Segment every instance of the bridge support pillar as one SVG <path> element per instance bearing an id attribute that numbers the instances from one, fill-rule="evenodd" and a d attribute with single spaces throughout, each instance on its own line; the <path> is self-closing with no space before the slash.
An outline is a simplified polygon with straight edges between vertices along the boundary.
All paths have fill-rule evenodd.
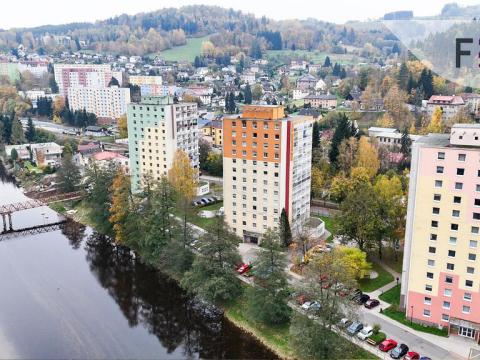
<path id="1" fill-rule="evenodd" d="M 8 231 L 7 230 L 7 227 L 6 214 L 2 214 L 3 231 L 4 232 Z"/>
<path id="2" fill-rule="evenodd" d="M 9 222 L 9 230 L 12 231 L 13 229 L 13 224 L 12 220 L 11 213 L 8 213 L 7 215 Z"/>

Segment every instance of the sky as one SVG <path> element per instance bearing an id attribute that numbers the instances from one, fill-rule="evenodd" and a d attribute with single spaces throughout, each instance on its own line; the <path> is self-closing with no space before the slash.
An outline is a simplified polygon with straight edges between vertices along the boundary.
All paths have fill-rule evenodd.
<path id="1" fill-rule="evenodd" d="M 14 27 L 29 27 L 50 24 L 58 24 L 100 20 L 125 13 L 133 14 L 155 10 L 166 7 L 177 7 L 195 4 L 218 5 L 224 7 L 237 9 L 260 16 L 265 15 L 270 18 L 277 19 L 289 19 L 294 18 L 303 19 L 311 17 L 330 22 L 343 23 L 349 20 L 360 20 L 375 19 L 380 17 L 387 12 L 402 10 L 413 10 L 415 16 L 436 15 L 446 3 L 454 2 L 455 0 L 336 0 L 298 0 L 292 1 L 276 0 L 116 0 L 22 0 L 20 1 L 8 1 L 8 8 L 0 12 L 0 28 L 7 29 Z M 480 0 L 459 0 L 459 5 L 472 5 L 480 3 Z"/>

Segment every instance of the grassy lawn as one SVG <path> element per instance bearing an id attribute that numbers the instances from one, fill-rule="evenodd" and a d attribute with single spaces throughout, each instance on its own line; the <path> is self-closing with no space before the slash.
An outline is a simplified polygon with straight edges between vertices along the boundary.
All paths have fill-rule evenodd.
<path id="1" fill-rule="evenodd" d="M 194 62 L 195 56 L 200 55 L 201 51 L 201 46 L 203 42 L 209 40 L 210 35 L 205 37 L 195 38 L 188 38 L 185 45 L 173 47 L 156 54 L 149 55 L 149 57 L 154 57 L 157 55 L 161 57 L 167 61 L 182 61 Z"/>
<path id="2" fill-rule="evenodd" d="M 372 266 L 372 270 L 378 273 L 378 277 L 374 279 L 363 279 L 359 281 L 359 287 L 362 291 L 367 292 L 371 292 L 393 281 L 394 281 L 394 277 L 379 265 L 373 262 Z"/>
<path id="3" fill-rule="evenodd" d="M 448 337 L 448 333 L 447 329 L 438 329 L 437 327 L 423 326 L 425 325 L 415 323 L 410 321 L 410 319 L 405 317 L 405 313 L 403 311 L 399 311 L 397 305 L 393 305 L 383 311 L 383 314 L 389 317 L 394 320 L 399 322 L 415 330 L 435 335 L 444 337 Z"/>
<path id="4" fill-rule="evenodd" d="M 379 299 L 386 302 L 390 304 L 394 304 L 399 305 L 400 301 L 400 296 L 401 284 L 397 285 L 391 289 L 385 292 L 379 296 Z"/>
<path id="5" fill-rule="evenodd" d="M 214 204 L 212 204 L 199 208 L 198 207 L 199 211 L 203 210 L 210 211 L 216 211 L 223 207 L 223 201 L 221 201 Z"/>
<path id="6" fill-rule="evenodd" d="M 334 218 L 328 216 L 320 215 L 316 217 L 319 217 L 323 222 L 324 220 L 326 230 L 328 230 L 331 234 L 327 239 L 326 241 L 330 243 L 333 242 L 333 238 L 336 233 L 335 230 L 335 226 L 336 226 Z"/>
<path id="7" fill-rule="evenodd" d="M 246 297 L 243 296 L 225 306 L 225 315 L 234 323 L 245 330 L 254 334 L 266 345 L 272 348 L 284 358 L 294 358 L 293 350 L 290 346 L 289 341 L 289 324 L 274 326 L 267 325 L 258 322 L 248 316 Z M 339 336 L 338 341 L 343 341 L 348 343 L 347 354 L 345 357 L 351 359 L 372 359 L 376 358 L 374 355 Z"/>
<path id="8" fill-rule="evenodd" d="M 320 51 L 296 50 L 267 50 L 267 59 L 271 60 L 275 58 L 297 58 L 312 61 L 315 63 L 324 63 L 326 56 L 328 55 L 333 63 L 337 62 L 341 64 L 352 64 L 363 61 L 361 60 L 363 59 L 356 55 L 352 54 L 336 54 L 328 53 Z"/>

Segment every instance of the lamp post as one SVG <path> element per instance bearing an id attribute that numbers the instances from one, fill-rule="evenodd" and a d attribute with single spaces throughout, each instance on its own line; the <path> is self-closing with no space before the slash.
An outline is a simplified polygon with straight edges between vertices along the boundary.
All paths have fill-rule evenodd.
<path id="1" fill-rule="evenodd" d="M 413 320 L 413 311 L 414 307 L 412 304 L 411 309 L 411 317 L 410 322 L 412 326 Z"/>
<path id="2" fill-rule="evenodd" d="M 45 213 L 41 213 L 43 220 L 43 225 L 45 225 Z"/>

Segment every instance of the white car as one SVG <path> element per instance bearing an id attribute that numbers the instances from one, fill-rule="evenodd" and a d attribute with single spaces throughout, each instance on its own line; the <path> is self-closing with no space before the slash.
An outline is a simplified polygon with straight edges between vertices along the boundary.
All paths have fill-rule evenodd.
<path id="1" fill-rule="evenodd" d="M 301 308 L 304 310 L 309 310 L 309 309 L 312 304 L 312 302 L 308 301 L 306 301 L 306 302 L 302 304 Z"/>
<path id="2" fill-rule="evenodd" d="M 365 340 L 373 334 L 373 327 L 371 326 L 365 326 L 361 331 L 357 333 L 357 337 L 362 340 Z"/>

